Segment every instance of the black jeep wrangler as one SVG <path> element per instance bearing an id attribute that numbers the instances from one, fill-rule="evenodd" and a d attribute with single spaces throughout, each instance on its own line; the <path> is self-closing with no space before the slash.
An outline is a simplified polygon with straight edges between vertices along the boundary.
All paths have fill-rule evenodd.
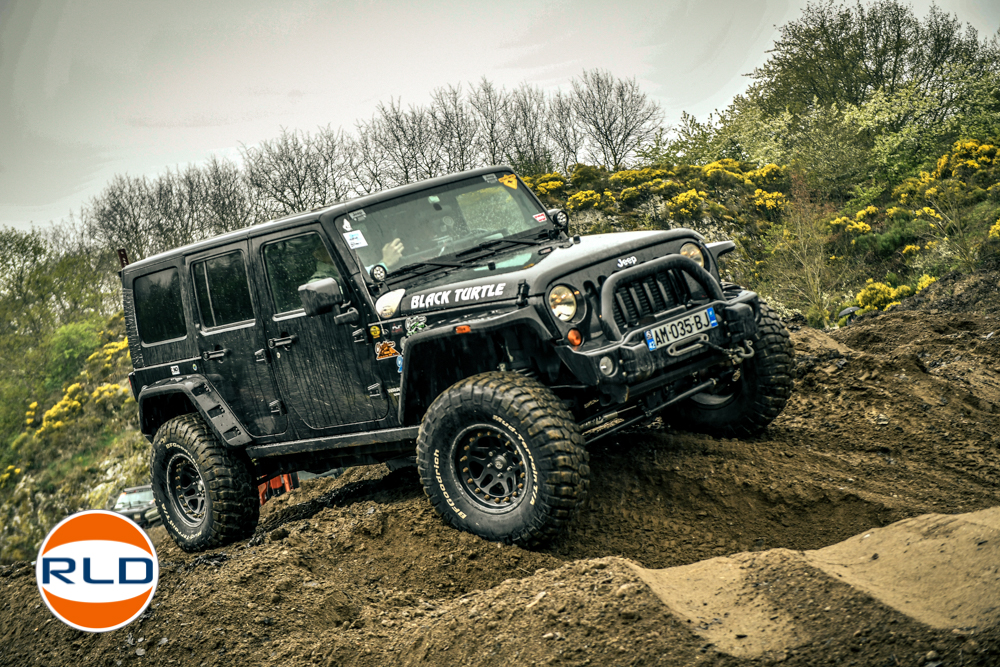
<path id="1" fill-rule="evenodd" d="M 659 416 L 681 429 L 725 436 L 746 436 L 760 432 L 780 413 L 790 393 L 791 348 L 786 330 L 756 294 L 719 281 L 718 256 L 733 249 L 733 242 L 706 244 L 700 234 L 684 229 L 569 237 L 566 212 L 546 209 L 509 167 L 489 167 L 420 182 L 213 238 L 130 264 L 122 270 L 126 324 L 134 371 L 130 376 L 143 432 L 152 442 L 152 486 L 164 525 L 183 550 L 198 551 L 250 536 L 258 521 L 255 482 L 285 472 L 377 463 L 414 455 L 425 491 L 447 523 L 492 540 L 529 545 L 558 533 L 585 501 L 589 483 L 587 443 Z"/>

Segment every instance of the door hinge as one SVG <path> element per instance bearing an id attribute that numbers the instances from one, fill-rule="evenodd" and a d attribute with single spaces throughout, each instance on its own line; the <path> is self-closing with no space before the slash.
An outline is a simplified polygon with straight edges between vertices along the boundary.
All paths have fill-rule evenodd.
<path id="1" fill-rule="evenodd" d="M 254 359 L 256 363 L 269 363 L 270 359 L 266 349 L 261 349 L 254 352 Z"/>
<path id="2" fill-rule="evenodd" d="M 370 398 L 383 398 L 382 383 L 377 383 L 372 385 L 368 386 L 368 394 Z"/>
<path id="3" fill-rule="evenodd" d="M 285 406 L 281 400 L 275 400 L 268 404 L 269 409 L 272 414 L 281 415 L 286 414 Z"/>
<path id="4" fill-rule="evenodd" d="M 354 343 L 367 343 L 367 338 L 365 329 L 361 328 L 353 330 L 352 335 Z"/>

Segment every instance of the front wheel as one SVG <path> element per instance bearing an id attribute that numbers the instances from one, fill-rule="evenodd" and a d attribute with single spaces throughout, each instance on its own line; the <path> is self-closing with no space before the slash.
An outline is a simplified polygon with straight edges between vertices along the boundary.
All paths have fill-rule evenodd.
<path id="1" fill-rule="evenodd" d="M 467 378 L 450 387 L 432 403 L 423 420 L 417 442 L 417 464 L 424 489 L 438 513 L 451 525 L 491 540 L 526 546 L 541 542 L 559 533 L 585 502 L 589 486 L 588 456 L 580 430 L 561 402 L 549 389 L 535 380 L 511 373 L 490 372 Z"/>
<path id="2" fill-rule="evenodd" d="M 663 416 L 672 426 L 683 430 L 704 433 L 718 437 L 747 437 L 759 434 L 781 413 L 790 395 L 792 386 L 791 366 L 794 353 L 787 330 L 776 315 L 765 303 L 761 302 L 757 333 L 752 339 L 754 356 L 743 361 L 729 377 L 713 391 L 696 394 L 682 403 L 667 409 Z"/>
<path id="3" fill-rule="evenodd" d="M 152 486 L 158 512 L 165 528 L 181 549 L 188 552 L 196 552 L 224 545 L 249 536 L 255 529 L 259 515 L 259 500 L 253 482 L 251 461 L 241 452 L 231 450 L 222 445 L 198 414 L 188 414 L 173 418 L 162 425 L 154 438 L 151 462 Z"/>

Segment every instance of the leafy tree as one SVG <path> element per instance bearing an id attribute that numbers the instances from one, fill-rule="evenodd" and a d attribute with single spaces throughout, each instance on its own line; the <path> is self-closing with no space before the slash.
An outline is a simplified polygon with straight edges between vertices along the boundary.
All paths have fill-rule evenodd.
<path id="1" fill-rule="evenodd" d="M 878 92 L 891 97 L 909 87 L 934 95 L 939 101 L 940 112 L 946 114 L 954 110 L 959 98 L 942 87 L 957 69 L 977 77 L 997 70 L 998 41 L 980 41 L 974 27 L 965 26 L 933 4 L 923 21 L 915 16 L 911 7 L 896 0 L 878 0 L 869 4 L 837 5 L 830 2 L 809 2 L 800 18 L 783 25 L 767 61 L 750 75 L 753 83 L 748 94 L 770 117 L 786 109 L 794 113 L 802 112 L 815 100 L 820 107 L 834 104 L 860 106 L 868 102 Z M 900 129 L 907 119 L 901 118 L 894 130 Z"/>

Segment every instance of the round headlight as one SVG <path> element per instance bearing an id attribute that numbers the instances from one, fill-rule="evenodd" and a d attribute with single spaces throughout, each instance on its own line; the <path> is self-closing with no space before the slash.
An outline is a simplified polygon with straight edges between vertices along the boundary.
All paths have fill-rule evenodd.
<path id="1" fill-rule="evenodd" d="M 704 268 L 705 264 L 705 257 L 699 245 L 691 242 L 683 244 L 680 250 L 680 254 L 691 259 L 697 263 L 700 267 Z"/>
<path id="2" fill-rule="evenodd" d="M 555 316 L 562 321 L 569 321 L 577 314 L 577 301 L 572 289 L 564 285 L 558 285 L 550 291 L 548 299 L 550 308 Z"/>

